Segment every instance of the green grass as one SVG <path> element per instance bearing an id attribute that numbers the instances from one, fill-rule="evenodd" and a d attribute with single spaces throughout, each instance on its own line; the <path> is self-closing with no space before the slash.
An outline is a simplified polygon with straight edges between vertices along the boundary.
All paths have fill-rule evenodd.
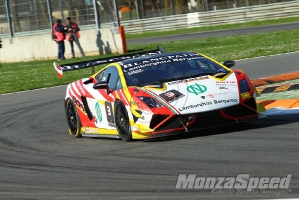
<path id="1" fill-rule="evenodd" d="M 255 21 L 243 23 L 229 24 L 228 24 L 213 26 L 198 27 L 192 28 L 188 28 L 180 29 L 165 31 L 155 32 L 151 32 L 147 31 L 143 33 L 133 34 L 126 34 L 126 38 L 129 39 L 134 39 L 152 37 L 162 36 L 178 34 L 186 34 L 190 33 L 207 31 L 220 30 L 228 29 L 243 28 L 248 27 L 261 26 L 277 24 L 290 23 L 295 22 L 299 22 L 299 16 L 295 16 L 297 17 L 291 17 L 274 19 Z"/>
<path id="2" fill-rule="evenodd" d="M 153 49 L 160 45 L 170 52 L 177 51 L 194 51 L 203 53 L 219 61 L 229 60 L 230 59 L 235 60 L 244 58 L 248 58 L 297 51 L 299 50 L 299 30 L 287 30 L 289 31 L 284 31 L 269 33 L 253 34 L 237 36 L 210 38 L 183 41 L 179 41 L 147 45 L 147 49 Z M 58 78 L 52 64 L 55 61 L 33 61 L 31 62 L 9 63 L 2 63 L 2 67 L 0 69 L 0 78 L 1 82 L 0 87 L 0 93 L 4 93 L 20 91 L 66 84 L 78 79 L 89 76 L 91 72 L 91 69 L 87 69 L 70 72 L 66 72 L 63 79 Z M 132 45 L 128 48 L 130 52 L 143 50 L 144 46 L 142 45 Z M 74 60 L 67 60 L 63 62 L 57 62 L 60 64 L 71 62 L 81 61 L 83 59 L 78 59 Z M 88 57 L 88 59 L 92 59 L 96 57 Z M 98 66 L 97 71 L 102 66 Z M 104 57 L 111 56 L 112 55 L 107 55 Z"/>
<path id="3" fill-rule="evenodd" d="M 276 32 L 255 34 L 251 34 L 236 36 L 219 37 L 211 38 L 195 39 L 191 40 L 179 41 L 168 42 L 156 44 L 148 44 L 147 47 L 149 49 L 154 48 L 158 45 L 160 45 L 170 52 L 177 51 L 193 51 L 202 53 L 211 57 L 217 60 L 222 61 L 231 59 L 235 60 L 239 59 L 256 57 L 261 56 L 298 51 L 299 49 L 299 30 L 289 30 L 283 31 Z M 129 50 L 144 48 L 144 44 L 138 45 L 130 45 Z"/>
<path id="4" fill-rule="evenodd" d="M 21 91 L 54 86 L 67 84 L 75 80 L 91 75 L 91 69 L 86 69 L 69 72 L 64 72 L 64 79 L 59 79 L 57 75 L 53 66 L 54 60 L 49 60 L 45 61 L 36 61 L 13 63 L 2 63 L 2 67 L 0 69 L 0 78 L 1 82 L 0 87 L 0 94 Z M 74 62 L 81 61 L 84 59 L 71 59 L 73 60 L 58 61 L 59 64 L 63 64 L 69 62 Z M 95 57 L 93 57 L 87 57 L 91 59 Z M 100 67 L 95 68 L 100 70 Z"/>

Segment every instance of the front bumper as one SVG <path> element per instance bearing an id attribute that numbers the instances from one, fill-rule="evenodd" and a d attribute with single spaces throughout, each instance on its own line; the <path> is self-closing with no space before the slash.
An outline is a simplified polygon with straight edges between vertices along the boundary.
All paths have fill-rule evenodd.
<path id="1" fill-rule="evenodd" d="M 209 128 L 227 125 L 246 121 L 250 121 L 254 120 L 259 119 L 259 114 L 257 111 L 256 101 L 252 98 L 241 104 L 217 110 L 210 111 L 204 112 L 181 115 L 174 115 L 170 116 L 166 115 L 154 115 L 150 124 L 150 128 L 154 130 L 153 132 L 149 133 L 148 137 L 162 137 L 196 130 Z"/>

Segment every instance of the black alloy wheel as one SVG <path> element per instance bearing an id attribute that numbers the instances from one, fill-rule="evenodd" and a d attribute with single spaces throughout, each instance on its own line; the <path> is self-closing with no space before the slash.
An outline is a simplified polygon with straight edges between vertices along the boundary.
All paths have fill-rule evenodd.
<path id="1" fill-rule="evenodd" d="M 68 130 L 70 134 L 76 136 L 74 137 L 78 138 L 82 137 L 81 132 L 81 126 L 80 117 L 79 119 L 78 114 L 75 106 L 73 102 L 69 99 L 68 99 L 66 103 L 66 113 L 68 125 Z"/>
<path id="2" fill-rule="evenodd" d="M 120 137 L 123 141 L 128 142 L 132 140 L 132 135 L 131 128 L 129 123 L 129 119 L 126 108 L 125 107 L 121 101 L 117 101 L 115 104 L 115 121 L 117 130 Z"/>

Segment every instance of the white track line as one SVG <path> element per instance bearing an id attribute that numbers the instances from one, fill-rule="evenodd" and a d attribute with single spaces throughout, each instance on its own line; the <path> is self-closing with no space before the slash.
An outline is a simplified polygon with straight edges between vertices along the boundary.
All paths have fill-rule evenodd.
<path id="1" fill-rule="evenodd" d="M 254 59 L 262 58 L 267 57 L 272 57 L 282 55 L 286 55 L 290 54 L 299 53 L 299 51 L 295 51 L 295 52 L 284 53 L 271 55 L 266 56 L 262 56 L 250 58 L 246 58 L 237 60 L 234 61 L 240 61 Z"/>
<path id="2" fill-rule="evenodd" d="M 241 61 L 245 60 L 256 59 L 266 57 L 270 57 L 282 55 L 286 55 L 290 54 L 299 53 L 299 51 L 295 51 L 295 52 L 284 53 L 280 54 L 276 54 L 272 55 L 264 56 L 249 58 L 242 59 L 236 60 L 234 61 Z M 28 90 L 17 92 L 10 93 L 0 94 L 0 95 L 4 95 L 2 96 L 6 95 L 15 94 L 27 92 L 34 91 L 42 90 L 47 89 L 55 88 L 63 86 L 66 86 L 64 85 L 59 85 L 61 86 L 56 86 L 52 87 L 42 88 L 30 90 Z"/>
<path id="3" fill-rule="evenodd" d="M 45 90 L 45 89 L 58 88 L 63 86 L 67 86 L 65 85 L 61 85 L 57 86 L 43 88 L 40 88 L 31 90 L 27 90 L 23 91 L 10 93 L 0 94 L 1 95 L 3 96 L 13 94 L 23 93 L 32 91 Z"/>

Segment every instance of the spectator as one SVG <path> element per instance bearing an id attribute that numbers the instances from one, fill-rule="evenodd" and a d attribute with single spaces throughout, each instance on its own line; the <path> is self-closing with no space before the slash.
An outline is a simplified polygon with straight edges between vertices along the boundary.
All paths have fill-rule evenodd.
<path id="1" fill-rule="evenodd" d="M 57 19 L 55 24 L 54 25 L 52 29 L 52 31 L 55 36 L 54 40 L 55 40 L 58 45 L 58 60 L 65 60 L 65 55 L 64 57 L 65 50 L 65 46 L 64 42 L 65 36 L 64 31 L 64 26 L 62 25 L 62 21 L 61 19 Z"/>
<path id="2" fill-rule="evenodd" d="M 77 24 L 76 23 L 71 21 L 71 17 L 67 17 L 66 20 L 66 24 L 65 26 L 67 30 L 66 39 L 66 40 L 70 42 L 71 50 L 72 54 L 72 58 L 75 58 L 75 55 L 73 42 L 75 41 L 76 45 L 77 45 L 82 56 L 83 57 L 85 57 L 84 53 L 79 41 L 80 36 L 79 32 L 80 30 Z"/>

